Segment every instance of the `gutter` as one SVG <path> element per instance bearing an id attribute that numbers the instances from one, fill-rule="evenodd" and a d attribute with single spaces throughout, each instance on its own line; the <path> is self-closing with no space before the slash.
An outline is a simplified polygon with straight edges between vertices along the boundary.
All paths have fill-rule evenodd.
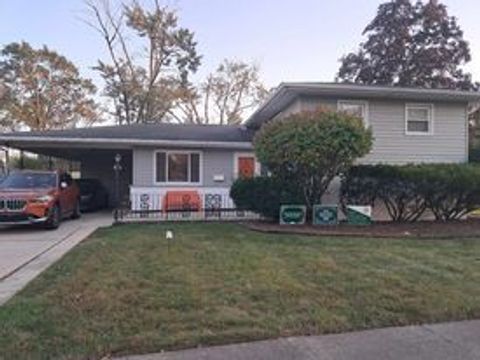
<path id="1" fill-rule="evenodd" d="M 254 148 L 251 142 L 204 141 L 188 140 L 157 140 L 135 139 L 123 139 L 101 138 L 79 138 L 59 137 L 37 136 L 0 136 L 0 143 L 9 146 L 9 144 L 14 142 L 26 144 L 29 143 L 38 143 L 44 145 L 47 143 L 60 144 L 79 144 L 87 146 L 96 145 L 94 144 L 103 145 L 132 146 L 132 147 L 140 145 L 149 146 L 177 146 L 192 148 L 206 148 L 225 148 L 248 149 Z"/>
<path id="2" fill-rule="evenodd" d="M 290 98 L 303 95 L 318 97 L 328 96 L 335 97 L 347 97 L 354 96 L 358 98 L 379 98 L 396 99 L 416 101 L 422 101 L 431 97 L 428 101 L 449 102 L 457 102 L 474 103 L 480 101 L 480 92 L 440 89 L 410 88 L 386 86 L 375 86 L 341 83 L 287 82 L 280 84 L 266 100 L 257 109 L 245 122 L 246 127 L 254 127 L 259 125 L 265 121 L 267 116 L 271 119 L 286 106 Z M 281 108 L 277 112 L 277 108 Z"/>

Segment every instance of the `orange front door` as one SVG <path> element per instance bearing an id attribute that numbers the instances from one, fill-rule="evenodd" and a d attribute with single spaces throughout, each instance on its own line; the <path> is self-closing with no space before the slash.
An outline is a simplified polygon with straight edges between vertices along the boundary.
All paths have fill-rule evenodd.
<path id="1" fill-rule="evenodd" d="M 240 178 L 253 178 L 255 173 L 255 161 L 254 157 L 248 156 L 240 156 L 238 159 L 238 173 Z"/>

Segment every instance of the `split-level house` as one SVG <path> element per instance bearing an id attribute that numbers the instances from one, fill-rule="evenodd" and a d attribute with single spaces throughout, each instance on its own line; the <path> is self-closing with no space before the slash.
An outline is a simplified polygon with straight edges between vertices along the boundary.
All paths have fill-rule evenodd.
<path id="1" fill-rule="evenodd" d="M 252 142 L 255 132 L 267 122 L 278 120 L 296 112 L 316 110 L 320 107 L 349 112 L 362 118 L 365 125 L 372 128 L 374 139 L 373 149 L 359 162 L 396 164 L 417 163 L 468 163 L 468 105 L 480 101 L 480 93 L 462 91 L 372 86 L 332 83 L 282 83 L 272 94 L 250 117 L 244 124 L 236 126 L 225 126 L 181 124 L 132 125 L 83 128 L 53 131 L 5 133 L 0 135 L 0 143 L 8 147 L 81 162 L 81 177 L 100 179 L 113 195 L 114 183 L 113 161 L 117 154 L 121 155 L 121 194 L 129 198 L 133 209 L 159 210 L 166 206 L 165 198 L 171 195 L 187 193 L 196 197 L 202 207 L 212 207 L 233 208 L 234 204 L 229 196 L 229 190 L 234 180 L 240 176 L 250 177 L 260 173 L 261 167 L 255 158 Z"/>

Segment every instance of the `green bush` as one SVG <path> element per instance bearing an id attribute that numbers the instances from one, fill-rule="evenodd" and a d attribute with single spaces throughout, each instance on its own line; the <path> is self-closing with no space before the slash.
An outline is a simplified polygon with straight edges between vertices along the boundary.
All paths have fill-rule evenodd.
<path id="1" fill-rule="evenodd" d="M 470 148 L 469 151 L 469 161 L 472 163 L 480 163 L 480 149 L 477 147 L 473 148 Z"/>
<path id="2" fill-rule="evenodd" d="M 426 202 L 420 190 L 421 179 L 420 175 L 421 171 L 415 166 L 367 165 L 352 168 L 350 172 L 343 178 L 341 199 L 343 204 L 363 204 L 373 206 L 376 200 L 380 200 L 384 205 L 391 219 L 398 222 L 412 222 L 417 220 L 426 211 Z"/>
<path id="3" fill-rule="evenodd" d="M 235 181 L 230 190 L 230 196 L 238 209 L 249 210 L 257 212 L 267 218 L 274 219 L 278 219 L 281 204 L 289 204 L 302 203 L 302 196 L 296 191 L 294 186 L 286 186 L 273 178 L 264 176 L 265 177 L 257 177 L 250 179 L 239 179 Z"/>
<path id="4" fill-rule="evenodd" d="M 318 204 L 334 177 L 343 172 L 347 171 L 357 159 L 365 155 L 370 151 L 372 143 L 372 134 L 370 130 L 365 128 L 361 119 L 348 114 L 321 109 L 315 112 L 303 112 L 291 115 L 283 119 L 264 124 L 253 140 L 257 157 L 262 164 L 268 168 L 273 178 L 285 186 L 292 186 L 300 192 L 303 198 L 301 202 L 311 209 L 314 204 Z"/>
<path id="5" fill-rule="evenodd" d="M 460 165 L 450 164 L 443 164 L 441 165 L 424 165 L 420 167 L 422 170 L 422 192 L 428 207 L 432 212 L 437 220 L 447 221 L 461 218 L 465 215 L 474 210 L 480 208 L 480 166 L 471 164 Z"/>
<path id="6" fill-rule="evenodd" d="M 426 164 L 401 166 L 385 165 L 366 165 L 353 167 L 342 179 L 341 201 L 343 205 L 348 204 L 360 204 L 373 205 L 378 200 L 384 204 L 390 217 L 394 221 L 415 221 L 422 216 L 427 209 L 433 212 L 436 219 L 444 221 L 458 219 L 480 206 L 480 166 L 465 164 Z"/>

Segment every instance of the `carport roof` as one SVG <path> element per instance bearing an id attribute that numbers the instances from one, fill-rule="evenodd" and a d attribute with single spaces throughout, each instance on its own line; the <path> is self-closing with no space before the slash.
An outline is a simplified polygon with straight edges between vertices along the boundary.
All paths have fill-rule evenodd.
<path id="1" fill-rule="evenodd" d="M 134 124 L 136 125 L 109 126 L 61 130 L 5 133 L 0 135 L 0 144 L 17 148 L 29 148 L 36 145 L 40 146 L 57 147 L 68 146 L 110 148 L 130 148 L 137 145 L 194 147 L 201 148 L 205 147 L 230 148 L 251 148 L 251 141 L 254 133 L 243 126 L 223 125 L 171 124 Z"/>

